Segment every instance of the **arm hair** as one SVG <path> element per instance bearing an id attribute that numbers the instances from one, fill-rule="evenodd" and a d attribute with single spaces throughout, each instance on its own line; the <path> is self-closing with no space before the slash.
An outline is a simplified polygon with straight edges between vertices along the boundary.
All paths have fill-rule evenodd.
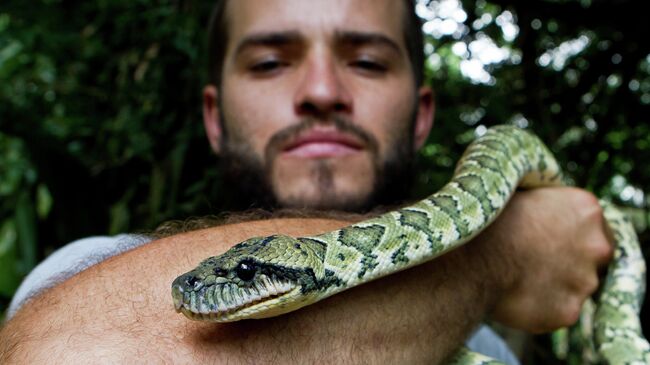
<path id="1" fill-rule="evenodd" d="M 213 324 L 190 321 L 174 311 L 170 295 L 170 284 L 177 275 L 194 267 L 201 259 L 223 252 L 236 243 L 251 236 L 281 233 L 298 236 L 320 233 L 345 226 L 347 221 L 305 218 L 285 218 L 225 225 L 169 236 L 103 262 L 75 276 L 27 303 L 0 332 L 0 363 L 136 362 L 144 360 L 151 363 L 438 363 L 459 346 L 489 310 L 496 288 L 488 286 L 491 268 L 485 265 L 483 244 L 465 246 L 434 261 L 351 290 L 285 316 L 226 324 Z"/>

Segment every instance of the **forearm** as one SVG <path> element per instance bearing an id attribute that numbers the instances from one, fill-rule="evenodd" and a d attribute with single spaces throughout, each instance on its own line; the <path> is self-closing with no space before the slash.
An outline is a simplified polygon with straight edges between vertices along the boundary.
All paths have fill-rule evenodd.
<path id="1" fill-rule="evenodd" d="M 430 263 L 349 291 L 299 311 L 281 317 L 223 325 L 192 322 L 174 312 L 170 296 L 170 284 L 175 276 L 192 268 L 201 259 L 224 251 L 235 243 L 251 236 L 279 233 L 302 236 L 338 228 L 346 222 L 325 220 L 286 219 L 254 222 L 213 228 L 166 238 L 106 261 L 72 278 L 24 306 L 1 332 L 0 363 L 65 362 L 69 360 L 126 361 L 146 358 L 148 362 L 240 363 L 253 361 L 264 363 L 348 362 L 429 363 L 438 361 L 458 346 L 481 319 L 494 298 L 488 287 L 479 285 L 480 281 L 491 282 L 485 275 L 490 268 L 482 261 L 484 244 L 470 245 Z"/>

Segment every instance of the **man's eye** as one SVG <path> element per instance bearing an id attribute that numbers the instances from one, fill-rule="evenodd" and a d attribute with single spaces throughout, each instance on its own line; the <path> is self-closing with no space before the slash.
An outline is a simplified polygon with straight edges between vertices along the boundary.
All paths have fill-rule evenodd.
<path id="1" fill-rule="evenodd" d="M 277 60 L 267 60 L 269 61 L 264 61 L 253 64 L 250 68 L 250 72 L 251 71 L 255 73 L 266 73 L 277 70 L 278 69 L 282 67 L 287 64 Z"/>
<path id="2" fill-rule="evenodd" d="M 362 59 L 361 59 L 351 62 L 351 66 L 366 71 L 376 72 L 379 73 L 387 71 L 387 67 L 380 63 L 375 61 Z"/>

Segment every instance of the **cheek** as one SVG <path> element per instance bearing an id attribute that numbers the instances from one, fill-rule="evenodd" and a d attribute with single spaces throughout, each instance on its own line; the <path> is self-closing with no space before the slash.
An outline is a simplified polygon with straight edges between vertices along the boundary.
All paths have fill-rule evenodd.
<path id="1" fill-rule="evenodd" d="M 358 120 L 362 127 L 372 134 L 377 140 L 379 144 L 379 157 L 383 160 L 395 143 L 403 141 L 403 136 L 408 135 L 409 131 L 411 127 L 414 110 L 414 100 L 415 96 L 413 92 L 390 92 L 391 89 L 385 88 L 388 92 L 372 94 L 364 103 L 359 104 L 363 108 L 358 110 L 359 114 L 364 116 Z M 400 90 L 397 87 L 392 90 Z"/>
<path id="2" fill-rule="evenodd" d="M 246 82 L 239 82 L 237 92 L 228 92 L 228 88 L 224 86 L 223 105 L 222 103 L 224 122 L 233 140 L 242 143 L 249 145 L 253 152 L 263 160 L 266 146 L 271 137 L 276 133 L 289 125 L 291 119 L 284 110 L 281 103 L 277 101 L 277 96 L 258 88 L 247 87 Z"/>

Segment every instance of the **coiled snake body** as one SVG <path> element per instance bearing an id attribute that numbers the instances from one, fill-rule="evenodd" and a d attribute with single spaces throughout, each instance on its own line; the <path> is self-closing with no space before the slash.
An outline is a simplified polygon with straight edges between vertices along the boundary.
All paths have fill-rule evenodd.
<path id="1" fill-rule="evenodd" d="M 436 193 L 410 206 L 318 236 L 295 238 L 279 235 L 249 239 L 233 247 L 222 255 L 206 259 L 195 269 L 177 278 L 172 285 L 172 294 L 176 309 L 191 319 L 218 322 L 225 322 L 274 316 L 295 310 L 352 287 L 433 259 L 473 238 L 496 218 L 516 189 L 563 185 L 561 170 L 551 153 L 539 139 L 526 131 L 510 126 L 493 127 L 470 145 L 458 164 L 452 180 Z M 650 364 L 650 346 L 641 333 L 639 314 L 645 288 L 645 266 L 634 230 L 627 218 L 609 204 L 603 203 L 605 217 L 615 237 L 616 251 L 596 306 L 593 341 L 601 361 L 613 364 Z M 450 361 L 456 364 L 480 364 L 497 362 L 484 356 L 461 349 Z"/>

